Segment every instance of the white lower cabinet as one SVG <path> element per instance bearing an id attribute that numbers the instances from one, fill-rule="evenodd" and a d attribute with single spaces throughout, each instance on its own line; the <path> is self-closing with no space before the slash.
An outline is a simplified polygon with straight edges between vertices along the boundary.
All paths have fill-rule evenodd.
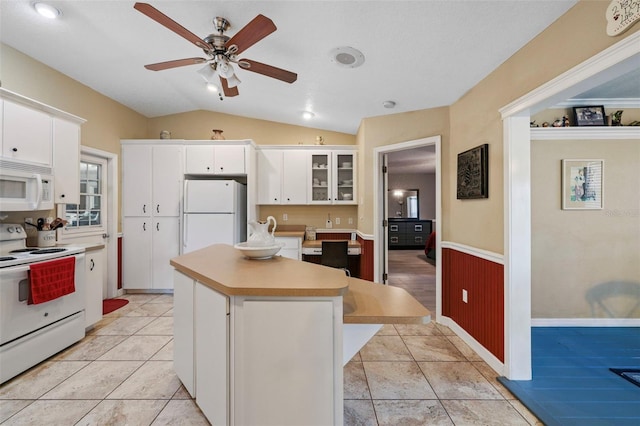
<path id="1" fill-rule="evenodd" d="M 194 336 L 194 305 L 195 281 L 191 278 L 181 273 L 174 270 L 173 274 L 174 280 L 173 312 L 174 316 L 173 326 L 174 330 L 174 352 L 173 359 L 175 372 L 191 396 L 195 398 L 195 369 Z"/>
<path id="2" fill-rule="evenodd" d="M 302 260 L 302 238 L 294 237 L 275 237 L 276 243 L 280 243 L 285 244 L 278 253 L 280 256 L 297 260 Z"/>
<path id="3" fill-rule="evenodd" d="M 85 293 L 85 327 L 90 327 L 102 319 L 102 309 L 104 274 L 105 249 L 87 251 L 85 255 L 85 280 L 86 284 Z"/>

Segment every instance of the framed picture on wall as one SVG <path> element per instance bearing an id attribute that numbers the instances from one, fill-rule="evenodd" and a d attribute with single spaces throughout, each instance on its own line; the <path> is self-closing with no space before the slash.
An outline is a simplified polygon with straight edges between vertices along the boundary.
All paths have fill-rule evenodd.
<path id="1" fill-rule="evenodd" d="M 469 199 L 488 198 L 488 144 L 484 144 L 458 154 L 457 167 L 457 199 Z"/>
<path id="2" fill-rule="evenodd" d="M 573 107 L 574 118 L 574 122 L 576 126 L 606 126 L 606 120 L 605 111 L 603 106 L 581 106 L 579 107 Z"/>
<path id="3" fill-rule="evenodd" d="M 604 160 L 598 159 L 564 159 L 562 162 L 562 210 L 594 210 L 603 208 L 603 190 Z"/>

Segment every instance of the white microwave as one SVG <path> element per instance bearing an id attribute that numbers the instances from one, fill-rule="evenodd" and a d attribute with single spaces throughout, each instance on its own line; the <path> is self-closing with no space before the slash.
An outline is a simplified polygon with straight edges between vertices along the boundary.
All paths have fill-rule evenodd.
<path id="1" fill-rule="evenodd" d="M 0 212 L 19 211 L 50 210 L 54 208 L 53 195 L 54 186 L 53 171 L 50 167 L 34 165 L 5 160 L 0 160 Z"/>

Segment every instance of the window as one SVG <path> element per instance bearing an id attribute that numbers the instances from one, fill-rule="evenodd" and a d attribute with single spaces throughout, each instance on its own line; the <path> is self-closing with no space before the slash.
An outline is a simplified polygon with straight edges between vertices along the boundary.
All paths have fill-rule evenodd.
<path id="1" fill-rule="evenodd" d="M 80 204 L 66 204 L 65 209 L 65 218 L 68 222 L 66 227 L 68 231 L 81 230 L 85 231 L 102 229 L 104 213 L 103 202 L 106 199 L 103 194 L 106 168 L 104 162 L 99 159 L 92 160 L 83 156 L 80 165 Z"/>

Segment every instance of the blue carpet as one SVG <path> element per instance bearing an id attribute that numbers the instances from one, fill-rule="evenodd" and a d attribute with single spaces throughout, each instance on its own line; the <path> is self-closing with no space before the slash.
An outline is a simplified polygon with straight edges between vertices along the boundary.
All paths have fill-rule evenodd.
<path id="1" fill-rule="evenodd" d="M 610 368 L 625 369 L 640 369 L 640 327 L 532 327 L 532 381 L 512 381 L 500 376 L 499 381 L 504 385 L 547 426 L 564 425 L 613 425 L 617 426 L 640 425 L 640 388 L 611 371 Z"/>

